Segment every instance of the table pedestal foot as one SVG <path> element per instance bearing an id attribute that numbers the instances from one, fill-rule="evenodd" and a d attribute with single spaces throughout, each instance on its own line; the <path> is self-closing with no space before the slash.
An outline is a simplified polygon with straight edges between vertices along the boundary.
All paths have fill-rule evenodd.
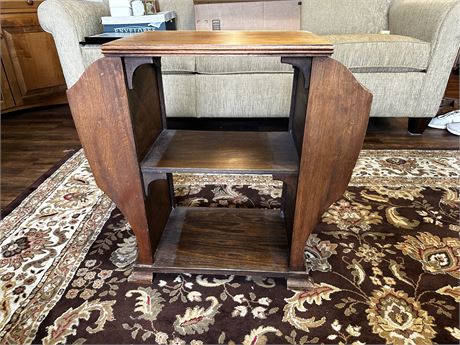
<path id="1" fill-rule="evenodd" d="M 132 272 L 128 278 L 128 282 L 133 283 L 142 284 L 146 284 L 151 285 L 153 282 L 154 275 L 153 271 L 138 267 L 135 265 Z"/>
<path id="2" fill-rule="evenodd" d="M 287 288 L 293 290 L 308 290 L 313 288 L 314 284 L 313 279 L 309 276 L 289 276 L 286 278 L 287 284 Z"/>

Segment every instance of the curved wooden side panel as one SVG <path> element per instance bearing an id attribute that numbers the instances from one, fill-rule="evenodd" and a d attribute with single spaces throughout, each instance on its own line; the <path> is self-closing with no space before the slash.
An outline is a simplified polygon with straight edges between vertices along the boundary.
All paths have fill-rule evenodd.
<path id="1" fill-rule="evenodd" d="M 76 84 L 67 91 L 69 103 L 78 134 L 98 186 L 115 202 L 130 224 L 137 238 L 139 250 L 138 263 L 149 264 L 153 263 L 151 245 L 149 235 L 142 183 L 137 157 L 124 74 L 121 57 L 104 57 L 93 63 L 85 72 Z"/>
<path id="2" fill-rule="evenodd" d="M 323 212 L 344 193 L 350 180 L 352 172 L 363 143 L 367 126 L 372 99 L 372 94 L 361 85 L 347 68 L 337 61 L 330 58 L 318 57 L 313 59 L 311 73 L 307 112 L 304 132 L 294 219 L 293 237 L 291 246 L 290 267 L 292 271 L 304 271 L 304 250 L 305 244 Z"/>

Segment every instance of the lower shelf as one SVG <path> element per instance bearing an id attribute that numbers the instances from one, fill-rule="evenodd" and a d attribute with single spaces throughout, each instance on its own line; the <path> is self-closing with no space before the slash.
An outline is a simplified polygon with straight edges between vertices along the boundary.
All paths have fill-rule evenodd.
<path id="1" fill-rule="evenodd" d="M 287 236 L 284 221 L 279 210 L 223 208 L 198 208 L 176 207 L 172 212 L 155 255 L 154 263 L 151 269 L 153 272 L 172 273 L 233 274 L 266 274 L 270 276 L 285 276 L 288 271 L 289 253 Z"/>

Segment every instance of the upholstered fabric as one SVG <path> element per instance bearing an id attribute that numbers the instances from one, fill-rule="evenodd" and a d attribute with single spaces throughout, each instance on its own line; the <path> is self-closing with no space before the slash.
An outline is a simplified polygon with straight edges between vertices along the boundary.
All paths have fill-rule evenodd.
<path id="1" fill-rule="evenodd" d="M 196 117 L 196 99 L 198 96 L 195 84 L 196 82 L 196 76 L 193 74 L 163 74 L 163 83 L 166 115 L 167 113 L 169 117 Z"/>
<path id="2" fill-rule="evenodd" d="M 79 42 L 83 41 L 86 36 L 97 34 L 102 32 L 100 17 L 111 15 L 107 1 L 61 0 L 46 0 L 38 7 L 38 15 L 40 24 L 44 30 L 52 34 L 57 48 L 67 86 L 71 87 L 78 79 L 89 64 L 101 56 L 100 51 L 93 46 L 80 47 Z M 194 29 L 194 23 L 193 0 L 160 0 L 161 10 L 176 10 L 176 24 L 178 29 Z M 191 72 L 195 69 L 194 59 L 184 60 L 174 58 L 169 61 L 164 61 L 165 70 Z"/>
<path id="3" fill-rule="evenodd" d="M 301 29 L 314 32 L 318 34 L 350 34 L 377 33 L 388 28 L 388 10 L 393 0 L 303 0 L 301 10 Z"/>
<path id="4" fill-rule="evenodd" d="M 394 72 L 423 71 L 427 69 L 430 56 L 430 43 L 406 36 L 373 34 L 367 34 L 359 35 L 356 34 L 352 35 L 332 35 L 326 36 L 335 44 L 333 57 L 355 72 Z"/>
<path id="5" fill-rule="evenodd" d="M 162 71 L 165 73 L 195 73 L 195 57 L 163 57 L 161 61 L 162 67 Z M 83 59 L 84 66 L 87 67 L 96 60 L 102 57 L 101 49 L 101 45 L 81 45 L 81 52 Z"/>
<path id="6" fill-rule="evenodd" d="M 92 44 L 90 45 L 89 44 L 81 46 L 81 53 L 83 60 L 83 62 L 86 69 L 91 63 L 92 63 L 103 56 L 101 50 L 101 46 Z"/>
<path id="7" fill-rule="evenodd" d="M 193 0 L 159 0 L 159 4 L 161 11 L 176 11 L 176 26 L 177 30 L 195 30 L 195 24 L 194 9 Z"/>
<path id="8" fill-rule="evenodd" d="M 419 72 L 410 72 L 406 73 L 353 73 L 359 82 L 366 86 L 373 95 L 373 99 L 370 116 L 383 117 L 425 117 L 429 115 L 424 112 L 421 105 L 425 101 L 420 99 L 424 81 L 427 73 Z"/>
<path id="9" fill-rule="evenodd" d="M 196 75 L 196 110 L 197 116 L 206 117 L 277 117 L 282 116 L 287 117 L 289 114 L 292 84 L 292 74 L 282 74 L 250 74 L 204 75 L 205 74 Z"/>
<path id="10" fill-rule="evenodd" d="M 195 64 L 195 57 L 183 56 L 185 57 L 180 56 L 176 57 L 163 57 L 161 60 L 161 67 L 163 72 L 170 72 L 189 73 L 193 73 L 196 71 Z"/>
<path id="11" fill-rule="evenodd" d="M 434 116 L 437 111 L 445 90 L 453 63 L 460 48 L 460 0 L 396 0 L 389 14 L 390 29 L 396 34 L 407 35 L 423 40 L 429 40 L 432 42 L 431 49 L 431 56 L 423 87 L 420 96 L 420 105 L 425 116 Z"/>
<path id="12" fill-rule="evenodd" d="M 196 72 L 204 74 L 224 74 L 247 73 L 269 73 L 292 72 L 292 66 L 286 64 L 282 64 L 279 57 L 258 57 L 242 56 L 220 57 L 209 57 L 203 56 L 196 58 Z"/>
<path id="13" fill-rule="evenodd" d="M 426 41 L 435 41 L 440 32 L 446 18 L 450 12 L 455 12 L 456 5 L 458 9 L 459 0 L 426 0 L 422 1 L 418 0 L 396 0 L 390 9 L 389 16 L 389 27 L 392 33 L 414 37 Z M 459 23 L 457 22 L 457 28 Z"/>
<path id="14" fill-rule="evenodd" d="M 79 78 L 84 71 L 85 66 L 79 43 L 87 36 L 97 34 L 102 32 L 102 27 L 100 17 L 109 15 L 109 9 L 107 4 L 103 2 L 95 2 L 72 0 L 45 0 L 38 8 L 38 16 L 41 27 L 46 31 L 51 33 L 54 39 L 61 64 L 63 67 L 63 73 L 68 87 L 72 86 Z"/>
<path id="15" fill-rule="evenodd" d="M 391 6 L 391 0 L 302 0 L 302 29 L 332 35 L 337 44 L 333 57 L 352 68 L 357 79 L 374 93 L 371 116 L 403 116 L 428 117 L 436 114 L 455 58 L 460 45 L 460 0 L 395 0 Z M 288 116 L 292 74 L 289 66 L 280 64 L 275 58 L 264 60 L 252 57 L 240 57 L 212 61 L 205 58 L 164 58 L 163 64 L 166 110 L 169 116 L 250 116 Z M 38 15 L 42 27 L 53 35 L 68 87 L 72 86 L 91 62 L 101 56 L 98 48 L 89 46 L 80 47 L 79 42 L 86 36 L 101 33 L 100 17 L 109 14 L 107 3 L 90 2 L 82 0 L 46 0 L 39 6 Z M 193 0 L 159 0 L 162 10 L 176 10 L 178 29 L 194 29 Z M 366 35 L 358 38 L 352 34 L 375 33 L 388 28 L 392 31 L 390 36 Z M 198 69 L 201 74 L 195 74 Z"/>

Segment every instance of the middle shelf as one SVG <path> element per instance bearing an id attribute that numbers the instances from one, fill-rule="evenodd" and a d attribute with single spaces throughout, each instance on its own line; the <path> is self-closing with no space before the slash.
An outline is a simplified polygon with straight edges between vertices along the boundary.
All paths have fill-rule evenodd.
<path id="1" fill-rule="evenodd" d="M 221 173 L 282 174 L 297 174 L 299 165 L 295 146 L 291 134 L 287 132 L 258 132 L 236 131 L 203 131 L 181 130 L 163 130 L 141 163 L 142 172 L 165 173 Z"/>

